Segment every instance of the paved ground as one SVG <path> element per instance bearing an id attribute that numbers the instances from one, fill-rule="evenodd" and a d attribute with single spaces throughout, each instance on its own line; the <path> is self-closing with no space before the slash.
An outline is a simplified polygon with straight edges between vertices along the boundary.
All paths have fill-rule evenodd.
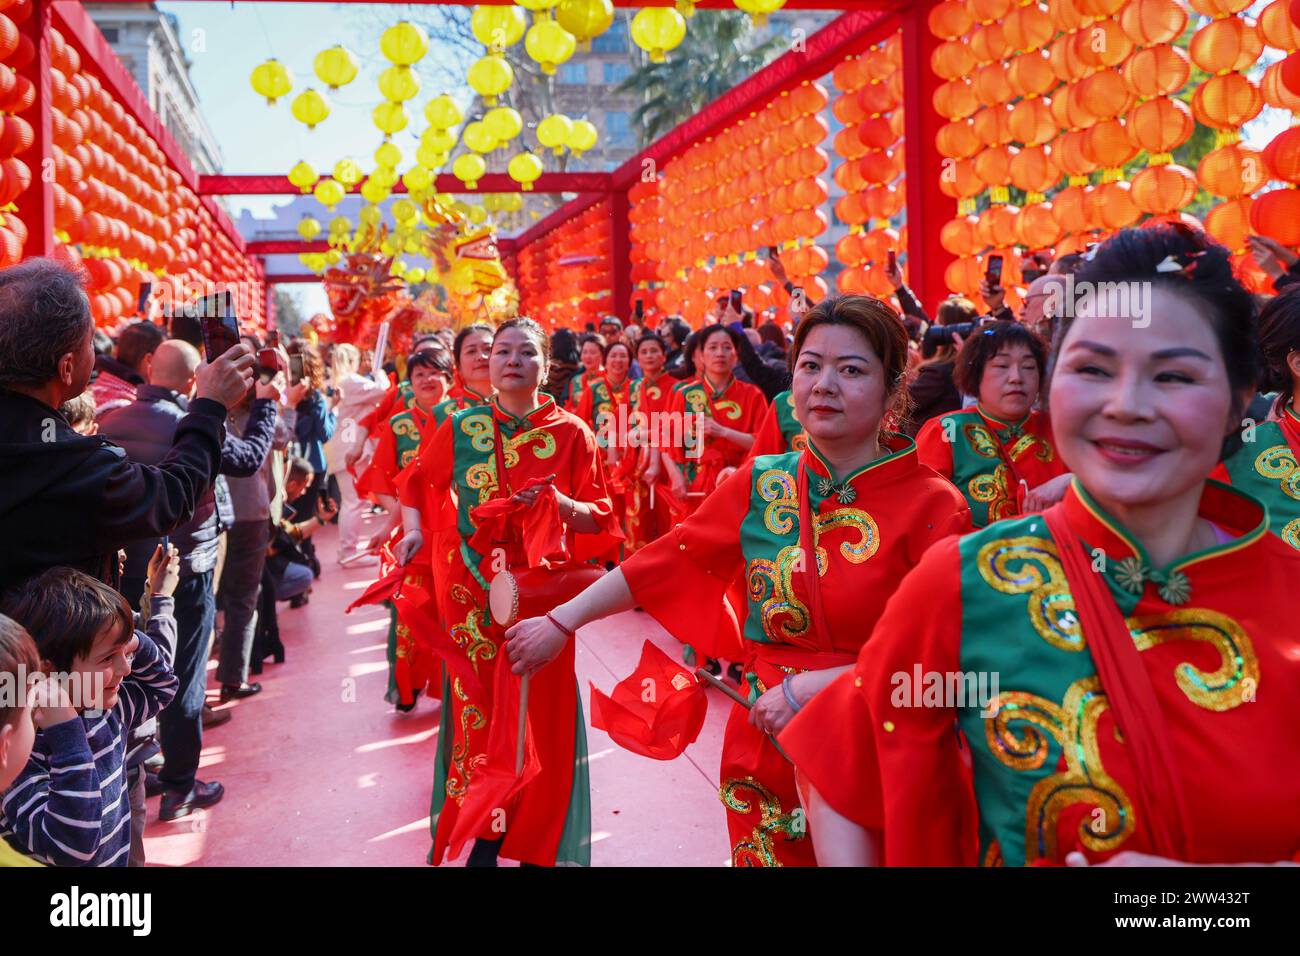
<path id="1" fill-rule="evenodd" d="M 333 563 L 335 528 L 317 536 L 324 569 L 306 608 L 291 610 L 281 603 L 279 621 L 288 660 L 262 672 L 263 693 L 229 705 L 234 719 L 206 734 L 199 778 L 222 781 L 227 793 L 220 805 L 168 824 L 156 820 L 158 798 L 150 799 L 146 843 L 149 865 L 423 866 L 430 846 L 428 813 L 438 722 L 438 702 L 422 702 L 411 715 L 398 715 L 384 702 L 386 610 L 369 606 L 344 616 L 344 609 L 374 579 L 374 569 L 345 570 Z M 603 732 L 588 727 L 592 788 L 592 861 L 594 866 L 720 866 L 729 863 L 724 814 L 716 792 L 721 737 L 730 702 L 711 690 L 710 711 L 699 740 L 678 761 L 664 762 L 638 757 L 615 746 Z M 575 662 L 586 714 L 590 717 L 588 681 L 607 692 L 633 670 L 647 637 L 675 656 L 681 648 L 645 613 L 629 612 L 580 631 Z"/>

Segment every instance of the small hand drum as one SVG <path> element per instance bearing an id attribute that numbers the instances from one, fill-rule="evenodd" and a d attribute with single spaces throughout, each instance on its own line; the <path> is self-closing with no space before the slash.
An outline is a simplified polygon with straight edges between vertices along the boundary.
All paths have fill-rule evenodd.
<path id="1" fill-rule="evenodd" d="M 523 568 L 500 571 L 493 579 L 489 587 L 488 604 L 493 621 L 503 627 L 510 627 L 519 620 L 543 615 L 576 596 L 604 574 L 603 569 L 592 565 L 574 564 L 551 568 Z"/>

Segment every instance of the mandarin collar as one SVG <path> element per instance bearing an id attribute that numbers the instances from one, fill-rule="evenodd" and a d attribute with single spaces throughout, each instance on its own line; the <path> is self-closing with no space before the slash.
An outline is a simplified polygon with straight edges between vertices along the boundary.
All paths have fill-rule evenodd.
<path id="1" fill-rule="evenodd" d="M 986 410 L 981 404 L 977 403 L 975 409 L 981 418 L 996 431 L 1009 433 L 1011 437 L 1016 437 L 1024 432 L 1034 413 L 1032 409 L 1019 421 L 1009 421 L 998 418 Z"/>
<path id="2" fill-rule="evenodd" d="M 845 482 L 856 486 L 861 482 L 878 482 L 894 480 L 908 476 L 920 465 L 914 441 L 905 435 L 881 432 L 880 443 L 887 453 L 858 469 L 846 478 Z M 806 449 L 800 454 L 810 472 L 820 477 L 834 480 L 832 469 L 816 447 L 813 439 L 809 436 Z"/>
<path id="3" fill-rule="evenodd" d="M 553 416 L 556 411 L 556 407 L 553 397 L 546 393 L 540 393 L 542 398 L 541 403 L 522 417 L 518 417 L 502 409 L 496 396 L 491 399 L 489 403 L 495 421 L 511 431 L 536 427 L 544 423 Z"/>
<path id="4" fill-rule="evenodd" d="M 1062 502 L 1065 516 L 1070 527 L 1090 548 L 1102 550 L 1108 559 L 1108 567 L 1126 559 L 1135 559 L 1142 567 L 1155 570 L 1157 577 L 1165 577 L 1188 566 L 1230 555 L 1256 542 L 1268 532 L 1268 510 L 1257 500 L 1239 489 L 1211 479 L 1206 482 L 1198 509 L 1198 516 L 1235 533 L 1233 540 L 1182 556 L 1163 568 L 1155 568 L 1143 545 L 1089 495 L 1076 477 L 1072 481 Z"/>

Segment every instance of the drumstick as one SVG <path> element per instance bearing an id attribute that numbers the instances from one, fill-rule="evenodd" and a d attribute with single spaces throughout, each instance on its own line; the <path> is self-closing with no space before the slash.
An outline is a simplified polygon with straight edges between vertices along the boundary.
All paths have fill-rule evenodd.
<path id="1" fill-rule="evenodd" d="M 698 677 L 704 680 L 710 685 L 719 690 L 748 711 L 752 709 L 752 704 L 731 687 L 704 668 L 697 668 L 695 672 Z M 777 741 L 774 735 L 767 733 L 769 740 L 781 755 L 788 761 L 793 763 Z"/>
<path id="2" fill-rule="evenodd" d="M 525 756 L 527 709 L 530 683 L 530 675 L 526 674 L 521 678 L 515 769 L 516 776 L 520 775 L 523 771 Z"/>

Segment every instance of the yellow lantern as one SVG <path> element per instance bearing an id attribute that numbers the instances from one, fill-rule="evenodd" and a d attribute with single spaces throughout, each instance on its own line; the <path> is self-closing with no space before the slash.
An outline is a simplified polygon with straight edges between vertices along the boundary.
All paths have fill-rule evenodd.
<path id="1" fill-rule="evenodd" d="M 508 166 L 508 173 L 512 179 L 520 183 L 523 191 L 532 191 L 534 182 L 543 174 L 543 164 L 541 159 L 531 152 L 523 152 L 512 158 Z"/>
<path id="2" fill-rule="evenodd" d="M 406 281 L 411 284 L 418 284 L 424 282 L 426 275 L 426 269 L 418 267 L 414 267 L 407 270 L 405 276 Z"/>
<path id="3" fill-rule="evenodd" d="M 563 153 L 573 132 L 573 122 L 569 117 L 563 114 L 552 114 L 541 120 L 536 129 L 538 141 L 543 147 L 551 149 L 558 155 Z"/>
<path id="4" fill-rule="evenodd" d="M 525 40 L 525 48 L 530 58 L 538 62 L 544 75 L 555 74 L 557 65 L 566 62 L 573 54 L 576 48 L 576 39 L 555 21 L 548 18 L 537 20 L 527 33 Z"/>
<path id="5" fill-rule="evenodd" d="M 373 154 L 377 165 L 395 168 L 402 163 L 403 157 L 401 149 L 395 144 L 390 141 L 386 141 L 379 146 Z"/>
<path id="6" fill-rule="evenodd" d="M 478 153 L 487 153 L 497 148 L 498 144 L 495 136 L 490 132 L 482 121 L 475 121 L 466 125 L 462 133 L 462 139 L 466 146 Z"/>
<path id="7" fill-rule="evenodd" d="M 362 207 L 358 215 L 359 222 L 363 225 L 371 227 L 377 226 L 382 220 L 382 211 L 378 206 L 372 205 L 367 205 Z"/>
<path id="8" fill-rule="evenodd" d="M 305 161 L 298 161 L 291 169 L 288 175 L 288 180 L 304 194 L 310 193 L 313 185 L 317 182 L 319 176 L 313 167 Z"/>
<path id="9" fill-rule="evenodd" d="M 306 125 L 310 131 L 330 115 L 330 103 L 321 93 L 309 87 L 295 98 L 291 106 L 291 113 L 298 120 Z"/>
<path id="10" fill-rule="evenodd" d="M 476 39 L 492 52 L 497 53 L 516 43 L 523 37 L 526 26 L 526 19 L 521 9 L 513 6 L 504 6 L 481 5 L 475 7 L 471 16 L 471 29 Z"/>
<path id="11" fill-rule="evenodd" d="M 301 238 L 307 241 L 310 241 L 316 238 L 322 230 L 322 226 L 318 219 L 310 216 L 304 216 L 300 221 L 297 227 L 297 231 Z"/>
<path id="12" fill-rule="evenodd" d="M 408 267 L 406 263 L 400 259 L 395 259 L 390 266 L 390 274 L 399 278 L 403 277 Z M 401 250 L 399 249 L 389 250 L 390 241 L 387 238 L 381 245 L 385 252 L 391 255 Z"/>
<path id="13" fill-rule="evenodd" d="M 331 249 L 323 254 L 326 265 L 334 265 L 341 261 L 342 257 L 341 251 L 337 249 Z"/>
<path id="14" fill-rule="evenodd" d="M 368 178 L 377 182 L 390 189 L 395 186 L 399 178 L 394 168 L 382 164 L 377 166 Z"/>
<path id="15" fill-rule="evenodd" d="M 509 193 L 498 196 L 498 206 L 500 211 L 510 213 L 522 211 L 523 205 L 523 197 L 517 193 Z"/>
<path id="16" fill-rule="evenodd" d="M 340 44 L 318 53 L 314 59 L 313 66 L 315 74 L 319 80 L 327 85 L 329 89 L 335 90 L 353 81 L 358 74 L 358 65 L 355 55 Z"/>
<path id="17" fill-rule="evenodd" d="M 448 130 L 460 123 L 462 119 L 461 111 L 452 97 L 445 93 L 432 99 L 426 104 L 424 112 L 431 128 L 443 130 Z"/>
<path id="18" fill-rule="evenodd" d="M 694 0 L 676 0 L 676 10 L 686 18 L 690 18 L 694 16 L 695 12 L 695 4 Z"/>
<path id="19" fill-rule="evenodd" d="M 316 199 L 329 209 L 333 209 L 344 197 L 346 193 L 345 187 L 333 179 L 323 179 L 314 186 L 313 193 Z"/>
<path id="20" fill-rule="evenodd" d="M 392 66 L 382 72 L 378 80 L 378 87 L 381 94 L 386 100 L 393 102 L 404 102 L 412 99 L 420 92 L 420 81 L 418 76 L 412 68 L 404 66 Z"/>
<path id="21" fill-rule="evenodd" d="M 326 263 L 324 254 L 318 253 L 301 253 L 299 256 L 300 261 L 311 271 L 319 274 L 325 267 Z"/>
<path id="22" fill-rule="evenodd" d="M 452 171 L 455 176 L 463 182 L 468 189 L 476 189 L 478 182 L 486 172 L 486 163 L 481 156 L 475 153 L 466 153 L 458 157 L 453 164 Z"/>
<path id="23" fill-rule="evenodd" d="M 567 140 L 567 144 L 574 156 L 578 156 L 594 147 L 598 140 L 598 132 L 595 126 L 587 120 L 578 120 L 573 122 L 572 131 Z"/>
<path id="24" fill-rule="evenodd" d="M 468 213 L 468 217 L 471 222 L 476 225 L 484 223 L 488 217 L 487 210 L 481 206 L 475 205 L 470 205 Z"/>
<path id="25" fill-rule="evenodd" d="M 495 138 L 500 143 L 504 143 L 518 136 L 523 130 L 523 118 L 515 109 L 508 107 L 497 107 L 487 112 L 482 121 L 484 126 Z"/>
<path id="26" fill-rule="evenodd" d="M 605 32 L 613 22 L 614 10 L 610 0 L 561 0 L 555 12 L 555 17 L 560 26 L 575 37 L 582 51 L 590 51 L 592 38 Z"/>
<path id="27" fill-rule="evenodd" d="M 403 20 L 382 32 L 380 44 L 382 54 L 395 66 L 409 66 L 417 62 L 428 52 L 429 46 L 428 36 L 422 28 L 408 21 Z"/>
<path id="28" fill-rule="evenodd" d="M 512 86 L 514 76 L 513 69 L 501 56 L 487 55 L 475 62 L 468 71 L 467 80 L 471 88 L 482 97 L 485 104 L 490 107 L 495 106 L 497 97 Z"/>
<path id="29" fill-rule="evenodd" d="M 329 231 L 332 236 L 339 234 L 347 234 L 351 229 L 351 222 L 346 216 L 338 215 L 331 219 L 329 225 Z M 363 207 L 362 214 L 366 211 Z"/>
<path id="30" fill-rule="evenodd" d="M 384 102 L 375 107 L 372 113 L 373 124 L 388 137 L 406 128 L 410 119 L 409 113 L 403 104 L 390 102 Z"/>
<path id="31" fill-rule="evenodd" d="M 360 188 L 361 195 L 369 202 L 377 205 L 387 199 L 391 192 L 390 187 L 385 185 L 380 181 L 371 176 L 366 181 Z"/>
<path id="32" fill-rule="evenodd" d="M 416 150 L 416 160 L 419 164 L 432 170 L 440 168 L 445 165 L 449 157 L 447 152 L 440 151 L 428 144 L 422 143 Z"/>
<path id="33" fill-rule="evenodd" d="M 415 203 L 408 199 L 402 198 L 393 203 L 392 210 L 395 220 L 401 223 L 408 222 L 417 218 L 419 213 L 419 210 Z"/>
<path id="34" fill-rule="evenodd" d="M 777 11 L 784 7 L 786 0 L 734 0 L 736 7 L 749 14 L 755 27 L 760 27 L 766 25 L 769 14 Z"/>
<path id="35" fill-rule="evenodd" d="M 286 95 L 292 88 L 294 80 L 291 71 L 276 59 L 272 58 L 254 68 L 250 76 L 250 82 L 254 91 L 267 99 L 268 105 L 273 105 L 279 97 Z"/>
<path id="36" fill-rule="evenodd" d="M 634 43 L 649 54 L 650 60 L 657 63 L 665 61 L 667 52 L 677 47 L 685 37 L 686 25 L 684 17 L 674 9 L 664 8 L 642 8 L 633 19 L 631 26 L 631 35 Z"/>
<path id="37" fill-rule="evenodd" d="M 430 188 L 433 183 L 433 175 L 429 168 L 419 165 L 412 167 L 403 174 L 401 179 L 410 194 L 419 194 Z"/>
<path id="38" fill-rule="evenodd" d="M 455 146 L 456 137 L 445 129 L 431 128 L 421 133 L 420 144 L 440 153 L 448 153 Z"/>
<path id="39" fill-rule="evenodd" d="M 545 15 L 551 10 L 556 7 L 560 0 L 516 0 L 519 6 L 523 7 L 535 13 L 539 13 Z"/>
<path id="40" fill-rule="evenodd" d="M 345 158 L 336 163 L 333 172 L 333 178 L 345 186 L 351 187 L 360 182 L 363 177 L 363 172 L 358 163 L 351 159 Z"/>

